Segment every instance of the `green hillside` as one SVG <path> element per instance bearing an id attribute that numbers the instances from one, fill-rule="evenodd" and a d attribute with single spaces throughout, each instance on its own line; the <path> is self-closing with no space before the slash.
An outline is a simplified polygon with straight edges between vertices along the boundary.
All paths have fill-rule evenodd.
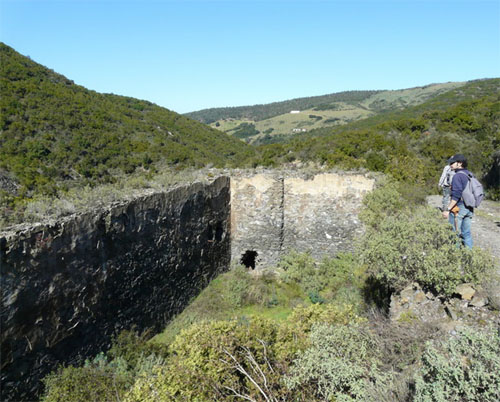
<path id="1" fill-rule="evenodd" d="M 220 120 L 225 120 L 230 119 L 260 121 L 280 115 L 288 113 L 292 110 L 301 110 L 310 109 L 314 107 L 327 108 L 338 102 L 350 103 L 354 104 L 365 100 L 371 96 L 376 94 L 381 91 L 347 91 L 326 95 L 300 98 L 267 104 L 259 105 L 236 107 L 213 108 L 187 113 L 186 116 L 193 118 L 207 124 L 214 123 Z"/>
<path id="2" fill-rule="evenodd" d="M 230 166 L 252 154 L 253 150 L 238 139 L 230 137 L 203 124 L 146 101 L 110 94 L 101 94 L 87 89 L 20 54 L 5 44 L 0 43 L 0 195 L 4 199 L 10 197 L 26 198 L 39 193 L 55 195 L 71 187 L 111 182 L 118 176 L 140 170 L 154 173 L 160 166 L 199 167 L 209 164 L 222 167 Z"/>
<path id="3" fill-rule="evenodd" d="M 365 169 L 387 173 L 402 181 L 434 189 L 444 162 L 451 154 L 461 152 L 469 157 L 471 169 L 485 184 L 490 198 L 500 198 L 499 168 L 500 146 L 500 79 L 487 79 L 461 83 L 438 84 L 398 91 L 355 91 L 289 101 L 247 110 L 252 120 L 224 119 L 224 128 L 230 135 L 146 101 L 88 90 L 23 56 L 4 44 L 0 44 L 0 216 L 13 214 L 12 208 L 22 211 L 27 200 L 41 196 L 58 197 L 82 187 L 113 183 L 120 187 L 122 179 L 132 176 L 150 177 L 170 169 L 198 168 L 203 166 L 228 167 L 275 166 L 306 163 L 345 169 Z M 281 109 L 288 112 L 272 116 Z M 279 125 L 288 133 L 280 134 Z M 240 139 L 254 143 L 250 147 Z M 302 111 L 291 114 L 289 109 Z M 9 217 L 4 223 L 15 220 Z"/>
<path id="4" fill-rule="evenodd" d="M 388 173 L 399 179 L 416 185 L 435 186 L 445 160 L 451 155 L 459 152 L 468 156 L 471 170 L 485 182 L 490 198 L 500 198 L 500 184 L 498 178 L 498 162 L 495 155 L 500 153 L 500 79 L 489 79 L 469 82 L 465 85 L 446 92 L 417 106 L 409 107 L 399 111 L 388 112 L 342 126 L 325 128 L 295 135 L 276 138 L 282 142 L 257 147 L 259 154 L 256 164 L 277 165 L 284 162 L 311 161 L 324 165 L 341 167 L 347 169 L 366 169 Z"/>
<path id="5" fill-rule="evenodd" d="M 284 137 L 321 128 L 343 125 L 372 116 L 402 109 L 421 104 L 443 93 L 466 84 L 461 82 L 451 82 L 440 84 L 433 84 L 407 89 L 386 91 L 357 91 L 343 92 L 321 96 L 294 99 L 289 101 L 260 105 L 231 108 L 215 108 L 186 114 L 189 116 L 236 137 L 244 140 L 249 143 L 256 144 L 276 141 L 276 137 Z"/>

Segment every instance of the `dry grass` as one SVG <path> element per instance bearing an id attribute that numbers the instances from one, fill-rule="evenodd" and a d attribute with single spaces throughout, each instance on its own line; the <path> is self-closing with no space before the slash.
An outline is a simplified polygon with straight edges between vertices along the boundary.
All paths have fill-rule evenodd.
<path id="1" fill-rule="evenodd" d="M 109 206 L 116 203 L 129 201 L 141 195 L 168 190 L 177 186 L 186 185 L 198 181 L 208 181 L 217 174 L 212 172 L 208 169 L 188 170 L 176 171 L 166 167 L 161 173 L 149 178 L 143 173 L 127 176 L 117 177 L 116 183 L 97 186 L 71 189 L 58 197 L 38 196 L 27 202 L 21 207 L 14 211 L 0 210 L 0 230 L 7 231 L 10 227 L 20 224 L 29 224 L 53 222 L 63 217 L 92 211 Z"/>
<path id="2" fill-rule="evenodd" d="M 234 119 L 221 120 L 217 122 L 220 125 L 217 127 L 215 122 L 210 125 L 214 128 L 229 133 L 243 123 L 247 123 L 254 124 L 256 129 L 262 133 L 251 138 L 254 139 L 263 136 L 266 130 L 273 128 L 273 130 L 269 135 L 271 136 L 287 134 L 294 134 L 293 129 L 300 129 L 304 128 L 308 131 L 313 129 L 336 125 L 344 124 L 350 121 L 356 121 L 373 115 L 373 113 L 363 108 L 345 104 L 341 104 L 338 110 L 322 110 L 318 111 L 311 109 L 303 110 L 296 114 L 287 113 L 264 120 L 255 122 L 247 119 L 240 120 Z M 335 122 L 326 123 L 324 122 L 329 119 L 339 119 Z M 321 119 L 308 117 L 311 115 L 321 117 Z"/>

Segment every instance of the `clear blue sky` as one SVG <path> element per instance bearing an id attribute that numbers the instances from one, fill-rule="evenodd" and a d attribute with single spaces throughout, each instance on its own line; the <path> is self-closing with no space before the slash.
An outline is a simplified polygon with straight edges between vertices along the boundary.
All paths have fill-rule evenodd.
<path id="1" fill-rule="evenodd" d="M 262 1 L 128 0 L 0 0 L 0 40 L 21 53 L 90 89 L 145 99 L 181 113 L 212 107 L 249 105 L 331 93 L 347 90 L 400 89 L 440 82 L 500 77 L 500 1 L 406 0 L 380 1 L 376 0 L 324 1 L 274 0 Z"/>

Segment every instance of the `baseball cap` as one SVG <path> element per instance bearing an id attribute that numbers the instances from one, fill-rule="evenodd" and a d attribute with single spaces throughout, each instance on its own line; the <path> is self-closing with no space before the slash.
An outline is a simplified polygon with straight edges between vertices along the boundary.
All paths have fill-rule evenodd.
<path id="1" fill-rule="evenodd" d="M 449 163 L 447 164 L 451 164 L 455 162 L 466 162 L 466 159 L 464 155 L 460 154 L 456 154 L 449 158 L 447 162 Z"/>

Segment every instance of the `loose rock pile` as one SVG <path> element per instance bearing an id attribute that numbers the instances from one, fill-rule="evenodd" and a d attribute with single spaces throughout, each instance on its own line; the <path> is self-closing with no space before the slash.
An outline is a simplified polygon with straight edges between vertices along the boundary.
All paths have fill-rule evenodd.
<path id="1" fill-rule="evenodd" d="M 436 324 L 443 329 L 450 332 L 463 325 L 483 326 L 489 324 L 495 324 L 500 326 L 500 311 L 494 309 L 490 302 L 487 292 L 481 286 L 468 283 L 457 286 L 455 296 L 447 300 L 443 297 L 424 290 L 416 283 L 412 283 L 399 293 L 391 295 L 390 310 L 390 318 L 394 321 L 410 322 L 416 320 Z"/>

